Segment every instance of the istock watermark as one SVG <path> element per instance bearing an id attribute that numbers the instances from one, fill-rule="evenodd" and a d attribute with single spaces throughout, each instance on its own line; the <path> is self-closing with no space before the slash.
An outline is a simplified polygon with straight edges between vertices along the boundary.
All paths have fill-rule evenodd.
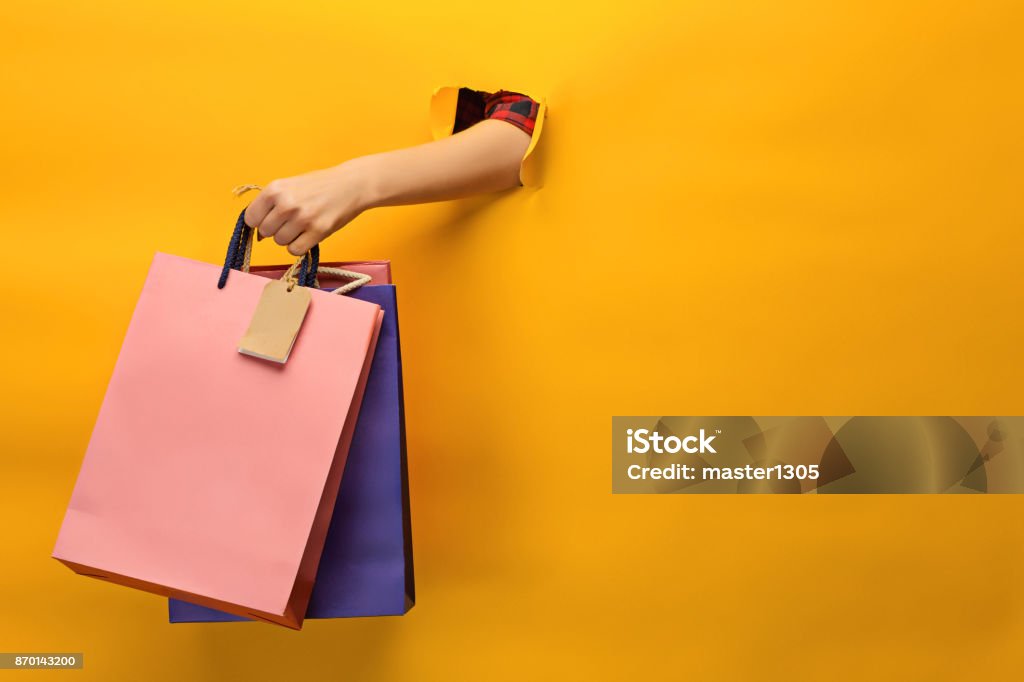
<path id="1" fill-rule="evenodd" d="M 703 428 L 699 432 L 699 436 L 686 436 L 681 438 L 675 435 L 663 436 L 658 432 L 645 429 L 626 429 L 627 445 L 627 451 L 632 454 L 645 454 L 649 452 L 675 454 L 681 451 L 688 453 L 717 453 L 711 443 L 716 436 L 706 436 Z"/>
<path id="2" fill-rule="evenodd" d="M 702 417 L 664 416 L 622 416 L 612 418 L 612 492 L 625 494 L 730 493 L 846 494 L 867 493 L 907 494 L 912 493 L 1024 493 L 1024 417 L 872 416 L 850 417 L 795 416 L 791 417 L 712 416 Z"/>

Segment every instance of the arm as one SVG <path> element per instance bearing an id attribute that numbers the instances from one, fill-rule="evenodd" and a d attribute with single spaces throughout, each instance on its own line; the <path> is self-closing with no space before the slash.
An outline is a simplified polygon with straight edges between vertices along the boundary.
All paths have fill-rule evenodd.
<path id="1" fill-rule="evenodd" d="M 441 201 L 512 188 L 519 185 L 519 167 L 530 142 L 530 135 L 516 127 L 498 120 L 485 120 L 453 136 L 413 147 L 356 158 L 334 167 L 271 182 L 246 210 L 246 224 L 257 227 L 261 237 L 273 237 L 278 244 L 287 245 L 290 253 L 299 256 L 341 228 L 369 208 Z"/>

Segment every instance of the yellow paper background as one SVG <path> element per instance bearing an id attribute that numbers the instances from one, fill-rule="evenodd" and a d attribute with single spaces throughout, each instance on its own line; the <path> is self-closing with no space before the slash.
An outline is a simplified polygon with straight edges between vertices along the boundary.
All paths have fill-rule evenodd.
<path id="1" fill-rule="evenodd" d="M 1024 514 L 1016 497 L 612 497 L 609 432 L 614 414 L 1020 414 L 1024 224 L 1020 79 L 1024 6 L 1012 0 L 970 2 L 591 2 L 532 6 L 501 3 L 62 2 L 7 0 L 0 5 L 0 207 L 4 229 L 0 649 L 86 652 L 85 671 L 32 676 L 162 680 L 281 679 L 700 679 L 1009 679 L 1022 669 Z M 400 292 L 419 605 L 405 618 L 308 622 L 301 634 L 262 625 L 168 625 L 163 599 L 73 575 L 48 557 L 120 343 L 154 250 L 218 262 L 240 203 L 228 190 L 429 139 L 427 102 L 436 85 L 457 84 L 541 93 L 551 106 L 543 141 L 544 188 L 455 203 L 374 211 L 325 243 L 323 259 L 391 258 Z M 286 262 L 283 252 L 263 243 L 255 262 Z"/>

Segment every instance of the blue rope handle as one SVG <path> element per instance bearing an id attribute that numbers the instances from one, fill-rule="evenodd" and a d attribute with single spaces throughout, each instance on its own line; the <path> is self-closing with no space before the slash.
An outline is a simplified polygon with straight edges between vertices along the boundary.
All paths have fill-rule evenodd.
<path id="1" fill-rule="evenodd" d="M 243 209 L 236 222 L 227 251 L 223 267 L 216 287 L 221 290 L 225 287 L 231 270 L 241 270 L 244 263 L 245 253 L 255 234 L 255 229 L 245 224 L 245 210 Z M 319 245 L 314 245 L 302 260 L 298 277 L 298 285 L 309 287 L 315 286 L 319 264 Z"/>
<path id="2" fill-rule="evenodd" d="M 306 283 L 309 270 L 309 257 L 303 256 L 300 266 L 298 276 L 297 278 L 299 286 L 308 286 Z"/>
<path id="3" fill-rule="evenodd" d="M 317 278 L 319 263 L 319 245 L 315 245 L 309 252 L 310 269 L 307 275 L 307 282 L 301 286 L 315 287 Z"/>

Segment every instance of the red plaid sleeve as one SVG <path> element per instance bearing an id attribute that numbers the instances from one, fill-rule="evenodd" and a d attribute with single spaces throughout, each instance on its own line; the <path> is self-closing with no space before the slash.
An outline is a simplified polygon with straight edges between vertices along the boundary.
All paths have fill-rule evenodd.
<path id="1" fill-rule="evenodd" d="M 453 132 L 457 133 L 487 119 L 503 120 L 517 127 L 532 136 L 539 110 L 539 104 L 527 95 L 503 90 L 493 93 L 478 91 L 467 88 L 460 88 L 456 112 L 456 119 Z"/>

